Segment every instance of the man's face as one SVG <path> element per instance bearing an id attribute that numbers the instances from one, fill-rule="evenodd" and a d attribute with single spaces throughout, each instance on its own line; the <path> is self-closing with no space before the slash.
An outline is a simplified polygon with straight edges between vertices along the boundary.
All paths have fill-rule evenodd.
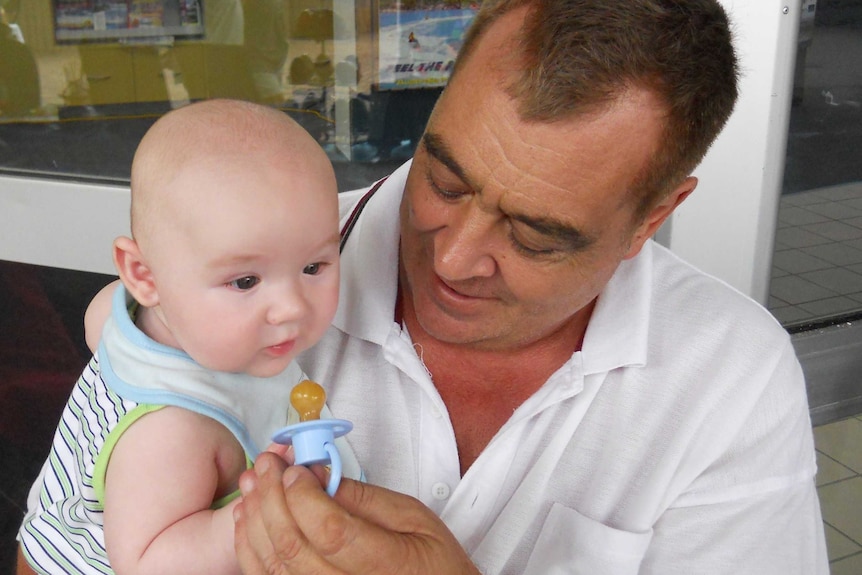
<path id="1" fill-rule="evenodd" d="M 515 104 L 500 88 L 508 61 L 499 59 L 513 43 L 506 37 L 521 16 L 512 13 L 495 24 L 446 89 L 432 115 L 409 174 L 401 207 L 402 288 L 406 303 L 413 308 L 420 327 L 436 340 L 492 350 L 507 350 L 535 343 L 575 325 L 573 333 L 583 332 L 594 301 L 622 259 L 635 255 L 654 228 L 634 219 L 635 196 L 631 189 L 661 138 L 661 109 L 649 92 L 632 90 L 605 113 L 552 123 L 524 122 L 518 117 Z"/>

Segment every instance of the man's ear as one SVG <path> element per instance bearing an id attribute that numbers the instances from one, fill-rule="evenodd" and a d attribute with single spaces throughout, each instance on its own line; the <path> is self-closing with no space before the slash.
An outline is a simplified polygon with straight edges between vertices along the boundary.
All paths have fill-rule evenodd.
<path id="1" fill-rule="evenodd" d="M 646 240 L 653 236 L 659 228 L 670 215 L 694 190 L 698 182 L 697 178 L 689 176 L 678 187 L 668 194 L 656 205 L 651 209 L 633 234 L 629 249 L 623 259 L 629 259 L 638 254 Z"/>
<path id="2" fill-rule="evenodd" d="M 136 241 L 127 237 L 118 237 L 113 243 L 113 259 L 120 278 L 128 291 L 139 304 L 145 307 L 153 307 L 159 303 L 159 298 L 153 275 L 142 254 Z"/>

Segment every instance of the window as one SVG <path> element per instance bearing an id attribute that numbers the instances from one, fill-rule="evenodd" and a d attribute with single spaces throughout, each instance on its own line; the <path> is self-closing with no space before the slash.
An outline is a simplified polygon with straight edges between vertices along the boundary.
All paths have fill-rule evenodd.
<path id="1" fill-rule="evenodd" d="M 225 97 L 255 101 L 283 109 L 315 136 L 333 160 L 341 190 L 368 185 L 410 157 L 445 81 L 464 30 L 478 7 L 478 2 L 263 0 L 4 0 L 0 67 L 0 170 L 7 173 L 127 184 L 134 149 L 145 131 L 161 114 L 194 100 Z"/>

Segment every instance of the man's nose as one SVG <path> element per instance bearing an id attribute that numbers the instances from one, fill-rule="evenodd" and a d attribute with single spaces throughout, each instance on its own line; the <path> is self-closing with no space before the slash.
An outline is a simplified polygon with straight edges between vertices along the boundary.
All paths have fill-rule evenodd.
<path id="1" fill-rule="evenodd" d="M 495 273 L 496 263 L 492 253 L 492 232 L 497 220 L 493 216 L 483 212 L 475 205 L 467 207 L 435 235 L 435 272 L 443 278 L 450 280 L 463 280 L 478 277 L 490 277 Z"/>

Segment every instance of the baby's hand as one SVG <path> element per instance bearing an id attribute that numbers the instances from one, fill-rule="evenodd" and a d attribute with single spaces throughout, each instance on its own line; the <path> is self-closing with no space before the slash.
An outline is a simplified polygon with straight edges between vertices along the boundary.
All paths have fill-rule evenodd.
<path id="1" fill-rule="evenodd" d="M 295 462 L 295 457 L 294 450 L 292 445 L 288 445 L 276 443 L 271 443 L 265 451 L 270 452 L 275 454 L 285 461 L 289 465 L 293 465 Z"/>

